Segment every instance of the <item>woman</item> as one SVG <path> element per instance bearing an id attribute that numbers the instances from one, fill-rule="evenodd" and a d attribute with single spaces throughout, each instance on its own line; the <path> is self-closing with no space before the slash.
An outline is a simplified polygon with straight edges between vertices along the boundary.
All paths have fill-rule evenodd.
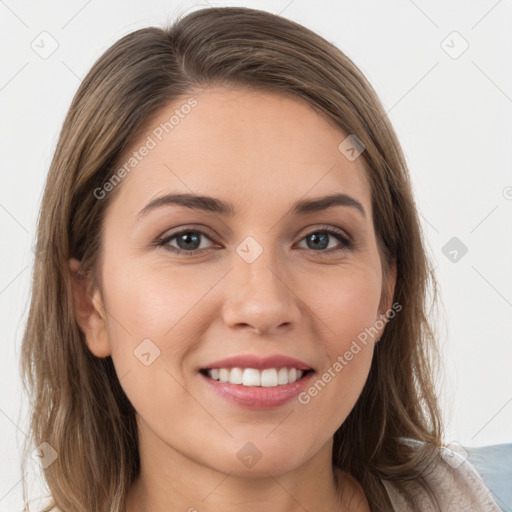
<path id="1" fill-rule="evenodd" d="M 473 468 L 461 457 L 443 447 L 441 420 L 434 387 L 434 337 L 426 316 L 427 289 L 436 284 L 425 252 L 406 165 L 396 136 L 372 87 L 354 64 L 338 49 L 306 28 L 278 16 L 244 7 L 196 10 L 165 30 L 150 27 L 127 35 L 105 52 L 83 81 L 68 112 L 50 170 L 42 204 L 31 309 L 23 342 L 23 371 L 33 403 L 31 428 L 52 497 L 50 506 L 63 511 L 164 511 L 263 510 L 282 511 L 499 510 Z"/>

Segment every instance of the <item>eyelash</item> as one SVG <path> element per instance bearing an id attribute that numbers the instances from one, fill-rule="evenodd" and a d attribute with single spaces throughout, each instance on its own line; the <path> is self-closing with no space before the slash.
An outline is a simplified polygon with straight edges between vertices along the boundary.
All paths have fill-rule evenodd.
<path id="1" fill-rule="evenodd" d="M 212 241 L 210 237 L 204 232 L 200 230 L 188 228 L 189 229 L 184 229 L 164 237 L 162 237 L 155 241 L 154 245 L 158 247 L 164 247 L 164 249 L 176 254 L 183 254 L 187 256 L 196 256 L 212 249 L 189 250 L 185 250 L 166 245 L 172 240 L 186 233 L 193 233 L 202 235 Z M 336 253 L 337 254 L 342 251 L 347 251 L 352 249 L 355 244 L 351 239 L 338 229 L 330 227 L 324 227 L 310 232 L 303 236 L 300 241 L 313 234 L 319 234 L 328 233 L 338 239 L 344 246 L 339 249 L 322 250 L 316 251 L 309 249 L 310 251 L 328 254 Z"/>

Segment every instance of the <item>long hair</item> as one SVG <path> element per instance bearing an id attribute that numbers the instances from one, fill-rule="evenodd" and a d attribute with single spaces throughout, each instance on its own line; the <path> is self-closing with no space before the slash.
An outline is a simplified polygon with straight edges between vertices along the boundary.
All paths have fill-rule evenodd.
<path id="1" fill-rule="evenodd" d="M 68 267 L 69 257 L 81 260 L 80 272 L 96 280 L 101 247 L 102 221 L 116 190 L 99 201 L 93 191 L 104 185 L 118 165 L 120 155 L 136 138 L 149 119 L 170 102 L 210 85 L 225 85 L 279 92 L 304 100 L 345 133 L 355 135 L 365 147 L 361 157 L 371 188 L 373 218 L 384 279 L 388 278 L 391 262 L 396 260 L 397 274 L 393 299 L 402 309 L 389 323 L 376 346 L 368 379 L 353 410 L 334 435 L 332 463 L 360 481 L 373 511 L 391 509 L 383 481 L 390 481 L 410 500 L 420 487 L 430 494 L 427 472 L 436 462 L 441 441 L 441 419 L 434 385 L 437 356 L 434 332 L 428 321 L 428 290 L 436 294 L 436 283 L 426 250 L 413 196 L 409 173 L 399 142 L 374 89 L 356 65 L 337 47 L 301 25 L 271 13 L 242 7 L 204 8 L 179 17 L 166 28 L 149 27 L 132 32 L 117 41 L 97 60 L 77 90 L 66 116 L 48 174 L 38 220 L 38 237 L 29 314 L 22 342 L 21 367 L 24 386 L 30 397 L 30 441 L 35 447 L 46 442 L 59 454 L 55 461 L 43 470 L 54 504 L 65 512 L 123 512 L 125 497 L 140 468 L 135 411 L 122 388 L 110 357 L 98 358 L 91 354 L 74 316 L 72 285 Z M 414 448 L 403 439 L 419 440 Z M 25 481 L 22 490 L 27 501 Z"/>

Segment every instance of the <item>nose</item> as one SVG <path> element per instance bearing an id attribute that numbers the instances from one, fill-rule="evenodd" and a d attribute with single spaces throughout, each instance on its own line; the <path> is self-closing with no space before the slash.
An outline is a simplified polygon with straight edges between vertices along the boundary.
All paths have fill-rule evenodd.
<path id="1" fill-rule="evenodd" d="M 299 299 L 292 281 L 289 276 L 290 272 L 283 269 L 284 265 L 280 265 L 277 257 L 273 257 L 269 251 L 263 251 L 261 255 L 254 261 L 250 263 L 239 257 L 235 257 L 234 267 L 229 276 L 230 281 L 227 287 L 226 299 L 223 306 L 223 316 L 225 324 L 230 328 L 251 330 L 259 334 L 271 334 L 285 328 L 289 329 L 298 323 L 300 316 Z"/>

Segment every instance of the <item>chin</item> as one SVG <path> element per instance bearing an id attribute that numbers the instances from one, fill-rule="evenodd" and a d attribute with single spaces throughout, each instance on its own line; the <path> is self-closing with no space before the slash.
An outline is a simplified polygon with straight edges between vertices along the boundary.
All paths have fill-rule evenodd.
<path id="1" fill-rule="evenodd" d="M 211 467 L 221 472 L 235 476 L 246 478 L 255 478 L 268 477 L 268 474 L 277 475 L 286 473 L 294 470 L 307 462 L 308 458 L 297 450 L 297 445 L 280 449 L 273 446 L 268 442 L 259 442 L 252 443 L 250 440 L 245 443 L 236 442 L 236 447 L 231 457 L 226 458 L 227 450 L 223 451 L 218 458 L 215 458 Z"/>

